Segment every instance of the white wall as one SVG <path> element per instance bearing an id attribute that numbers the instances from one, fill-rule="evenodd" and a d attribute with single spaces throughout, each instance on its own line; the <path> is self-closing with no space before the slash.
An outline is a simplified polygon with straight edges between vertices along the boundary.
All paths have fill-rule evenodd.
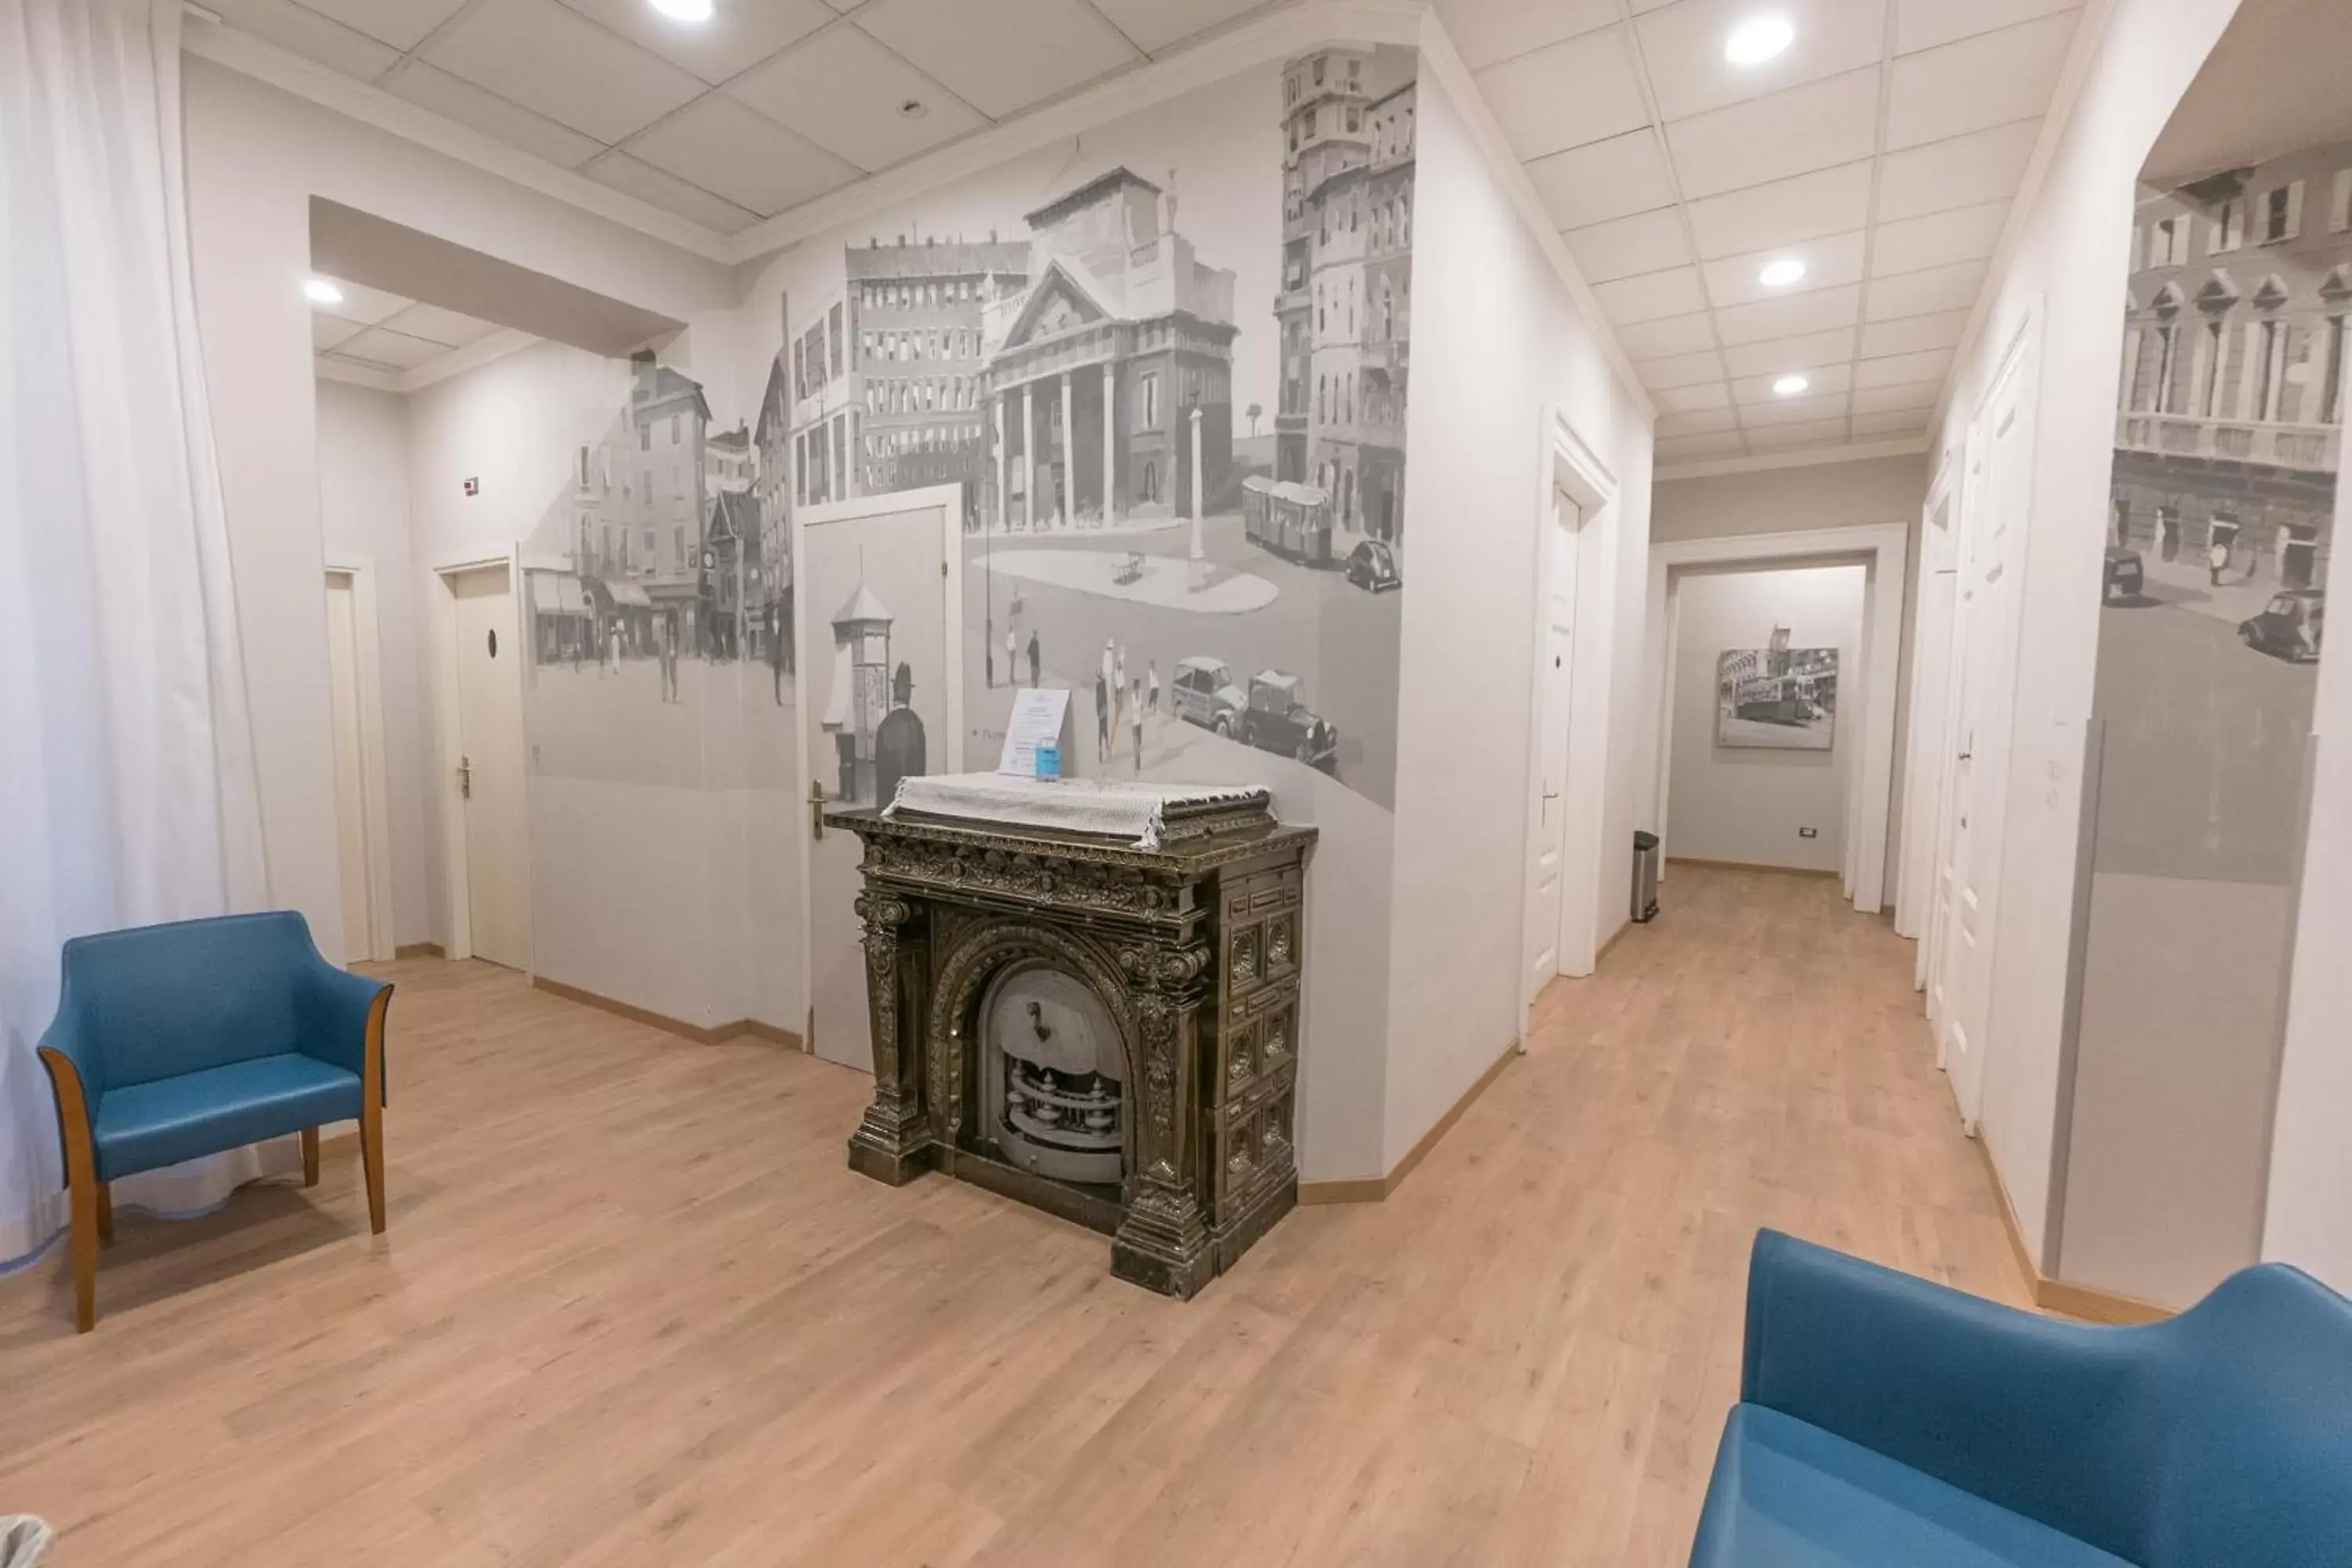
<path id="1" fill-rule="evenodd" d="M 730 269 L 328 110 L 199 58 L 185 58 L 184 79 L 192 260 L 246 654 L 272 901 L 304 912 L 328 951 L 340 951 L 341 910 L 334 823 L 330 709 L 324 650 L 323 555 L 310 310 L 299 290 L 309 268 L 309 200 L 319 195 L 675 318 L 733 301 Z"/>
<path id="2" fill-rule="evenodd" d="M 418 598 L 412 551 L 407 406 L 402 396 L 323 378 L 316 383 L 320 504 L 323 549 L 330 557 L 362 560 L 373 577 L 376 606 L 395 943 L 439 942 L 441 866 L 436 840 L 427 832 L 427 796 L 433 747 L 427 668 L 421 661 Z"/>
<path id="3" fill-rule="evenodd" d="M 1679 578 L 1668 816 L 1674 857 L 1836 873 L 1843 866 L 1846 802 L 1863 726 L 1860 704 L 1841 704 L 1832 750 L 1803 751 L 1719 746 L 1716 742 L 1717 656 L 1726 650 L 1766 647 L 1776 626 L 1790 629 L 1790 647 L 1837 647 L 1845 689 L 1858 690 L 1867 570 L 1859 564 L 1685 572 Z M 1811 826 L 1818 837 L 1805 839 L 1799 829 Z"/>
<path id="4" fill-rule="evenodd" d="M 1904 809 L 1911 782 L 1903 764 L 1910 751 L 1911 689 L 1916 624 L 1917 571 L 1926 494 L 1933 477 L 1932 456 L 1924 453 L 1661 481 L 1657 486 L 1652 539 L 1665 542 L 1900 523 L 1908 529 L 1902 596 L 1894 753 L 1887 829 L 1885 898 L 1893 903 Z M 1643 764 L 1643 802 L 1657 799 L 1655 774 L 1656 748 L 1654 742 Z"/>
<path id="5" fill-rule="evenodd" d="M 1396 929 L 1390 952 L 1390 1048 L 1383 1161 L 1392 1166 L 1495 1061 L 1518 1030 L 1529 727 L 1536 644 L 1535 550 L 1548 493 L 1544 415 L 1556 405 L 1616 476 L 1618 501 L 1580 540 L 1580 565 L 1601 605 L 1612 649 L 1601 866 L 1591 893 L 1601 942 L 1627 921 L 1638 742 L 1645 728 L 1638 699 L 1650 504 L 1651 439 L 1646 419 L 1613 378 L 1604 353 L 1480 154 L 1469 125 L 1425 61 L 1422 79 L 1407 537 L 1416 542 L 1403 640 L 1395 877 Z"/>
<path id="6" fill-rule="evenodd" d="M 2042 1258 L 2049 1208 L 2085 727 L 2092 693 L 2128 251 L 2137 175 L 2158 132 L 2235 8 L 2237 0 L 2116 0 L 2074 110 L 2011 250 L 1997 272 L 1986 327 L 1959 363 L 1937 449 L 1958 448 L 1979 401 L 2018 328 L 2038 306 L 2042 334 L 2026 567 L 2022 576 L 2014 729 L 2009 779 L 1981 1131 L 2034 1257 Z"/>

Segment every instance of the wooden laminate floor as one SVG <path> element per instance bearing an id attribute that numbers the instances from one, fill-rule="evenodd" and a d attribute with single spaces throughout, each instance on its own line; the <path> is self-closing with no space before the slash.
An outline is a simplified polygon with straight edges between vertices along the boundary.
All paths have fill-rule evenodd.
<path id="1" fill-rule="evenodd" d="M 1769 1224 L 2015 1303 L 2024 1300 L 1983 1167 L 1958 1130 L 1907 982 L 1911 949 L 1816 879 L 1677 867 L 1662 921 L 1627 933 L 1594 979 L 1550 989 L 1528 1047 L 1387 1203 L 1301 1209 L 1194 1303 L 1169 1302 L 1108 1279 L 1103 1239 L 937 1176 L 896 1192 L 852 1176 L 842 1161 L 867 1080 L 761 1042 L 697 1047 L 471 964 L 403 963 L 393 1012 L 390 1234 L 369 1237 L 353 1142 L 331 1143 L 320 1187 L 258 1185 L 201 1222 L 125 1215 L 100 1265 L 98 1331 L 75 1337 L 61 1265 L 0 1281 L 0 1509 L 40 1511 L 62 1530 L 57 1568 L 295 1563 L 856 1565 L 1681 1564 L 1725 1411 L 1736 1393 L 1746 1247 Z"/>

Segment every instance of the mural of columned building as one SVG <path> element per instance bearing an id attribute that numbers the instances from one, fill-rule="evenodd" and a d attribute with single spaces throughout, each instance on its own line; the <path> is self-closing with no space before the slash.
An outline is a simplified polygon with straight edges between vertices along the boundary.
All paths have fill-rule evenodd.
<path id="1" fill-rule="evenodd" d="M 1202 264 L 1178 230 L 1176 195 L 1120 166 L 1030 214 L 1026 287 L 987 301 L 982 311 L 987 428 L 995 460 L 990 512 L 1013 529 L 1098 525 L 1124 519 L 1199 515 L 1226 492 L 1232 470 L 1231 349 L 1234 338 L 1233 272 Z"/>
<path id="2" fill-rule="evenodd" d="M 1415 89 L 1412 79 L 1382 80 L 1384 57 L 1367 47 L 1333 47 L 1294 58 L 1284 68 L 1283 257 L 1275 310 L 1282 345 L 1276 416 L 1276 479 L 1315 486 L 1326 493 L 1334 527 L 1401 544 L 1403 510 L 1404 424 L 1409 364 L 1412 211 L 1415 154 Z"/>
<path id="3" fill-rule="evenodd" d="M 849 401 L 858 411 L 858 433 L 846 494 L 876 494 L 950 482 L 965 485 L 967 525 L 992 514 L 988 428 L 982 396 L 984 303 L 991 298 L 1017 293 L 1027 284 L 1028 244 L 997 240 L 929 240 L 847 247 L 845 252 L 849 331 Z"/>
<path id="4" fill-rule="evenodd" d="M 2227 552 L 2230 578 L 2292 589 L 2324 584 L 2332 528 L 2352 299 L 2352 144 L 2337 144 L 2214 174 L 2175 191 L 2144 193 L 2137 216 L 2115 472 L 2112 542 L 2142 553 L 2153 570 L 2176 560 L 2202 574 L 2217 543 Z"/>

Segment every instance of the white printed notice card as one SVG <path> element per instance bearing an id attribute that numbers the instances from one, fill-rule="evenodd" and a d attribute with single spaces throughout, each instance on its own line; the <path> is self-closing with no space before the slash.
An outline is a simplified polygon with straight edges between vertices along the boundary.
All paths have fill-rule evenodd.
<path id="1" fill-rule="evenodd" d="M 1041 746 L 1058 744 L 1065 722 L 1070 693 L 1067 689 L 1028 687 L 1016 691 L 997 771 L 1000 774 L 1028 778 L 1035 775 L 1036 750 Z"/>

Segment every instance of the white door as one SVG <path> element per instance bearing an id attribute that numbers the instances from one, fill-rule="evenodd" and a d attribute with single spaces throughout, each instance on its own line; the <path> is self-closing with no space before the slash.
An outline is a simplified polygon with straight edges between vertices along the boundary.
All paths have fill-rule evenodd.
<path id="1" fill-rule="evenodd" d="M 513 968 L 530 967 L 530 933 L 521 714 L 521 646 L 509 568 L 502 564 L 454 574 L 449 580 L 454 597 L 460 783 L 472 955 Z"/>
<path id="2" fill-rule="evenodd" d="M 342 931 L 341 957 L 345 963 L 378 956 L 368 836 L 369 806 L 361 696 L 359 625 L 354 578 L 349 572 L 329 572 L 326 575 L 327 641 Z"/>
<path id="3" fill-rule="evenodd" d="M 817 795 L 828 807 L 887 805 L 898 777 L 950 771 L 960 750 L 952 725 L 961 708 L 950 688 L 950 608 L 946 552 L 952 510 L 938 505 L 910 506 L 902 496 L 849 502 L 803 512 L 795 570 L 808 781 L 803 809 L 814 815 Z M 854 905 L 861 887 L 859 842 L 849 831 L 815 827 L 812 820 L 807 889 L 810 994 L 809 1048 L 826 1059 L 870 1071 L 872 1060 L 862 933 Z"/>
<path id="4" fill-rule="evenodd" d="M 1897 873 L 1895 931 L 1916 940 L 1926 929 L 1932 902 L 1940 789 L 1946 747 L 1944 737 L 1951 704 L 1952 626 L 1957 592 L 1956 536 L 1951 504 L 1939 501 L 1923 530 L 1916 616 L 1907 751 L 1904 760 L 1905 798 Z M 1927 944 L 1921 942 L 1916 959 L 1915 984 L 1925 984 Z"/>
<path id="5" fill-rule="evenodd" d="M 2033 368 L 2030 340 L 2008 361 L 1969 430 L 1958 576 L 1959 670 L 1953 754 L 1946 796 L 1946 856 L 1937 879 L 1948 904 L 1942 912 L 1943 952 L 1929 982 L 1945 1058 L 1964 1124 L 1973 1129 L 1979 1118 L 1992 994 L 1991 970 L 2013 716 L 2018 604 L 2031 492 L 2031 415 L 2025 402 Z"/>
<path id="6" fill-rule="evenodd" d="M 1556 487 L 1542 545 L 1534 766 L 1531 771 L 1535 797 L 1529 804 L 1525 954 L 1527 968 L 1523 1001 L 1530 1002 L 1560 971 L 1565 814 L 1576 593 L 1579 510 L 1573 499 Z"/>

